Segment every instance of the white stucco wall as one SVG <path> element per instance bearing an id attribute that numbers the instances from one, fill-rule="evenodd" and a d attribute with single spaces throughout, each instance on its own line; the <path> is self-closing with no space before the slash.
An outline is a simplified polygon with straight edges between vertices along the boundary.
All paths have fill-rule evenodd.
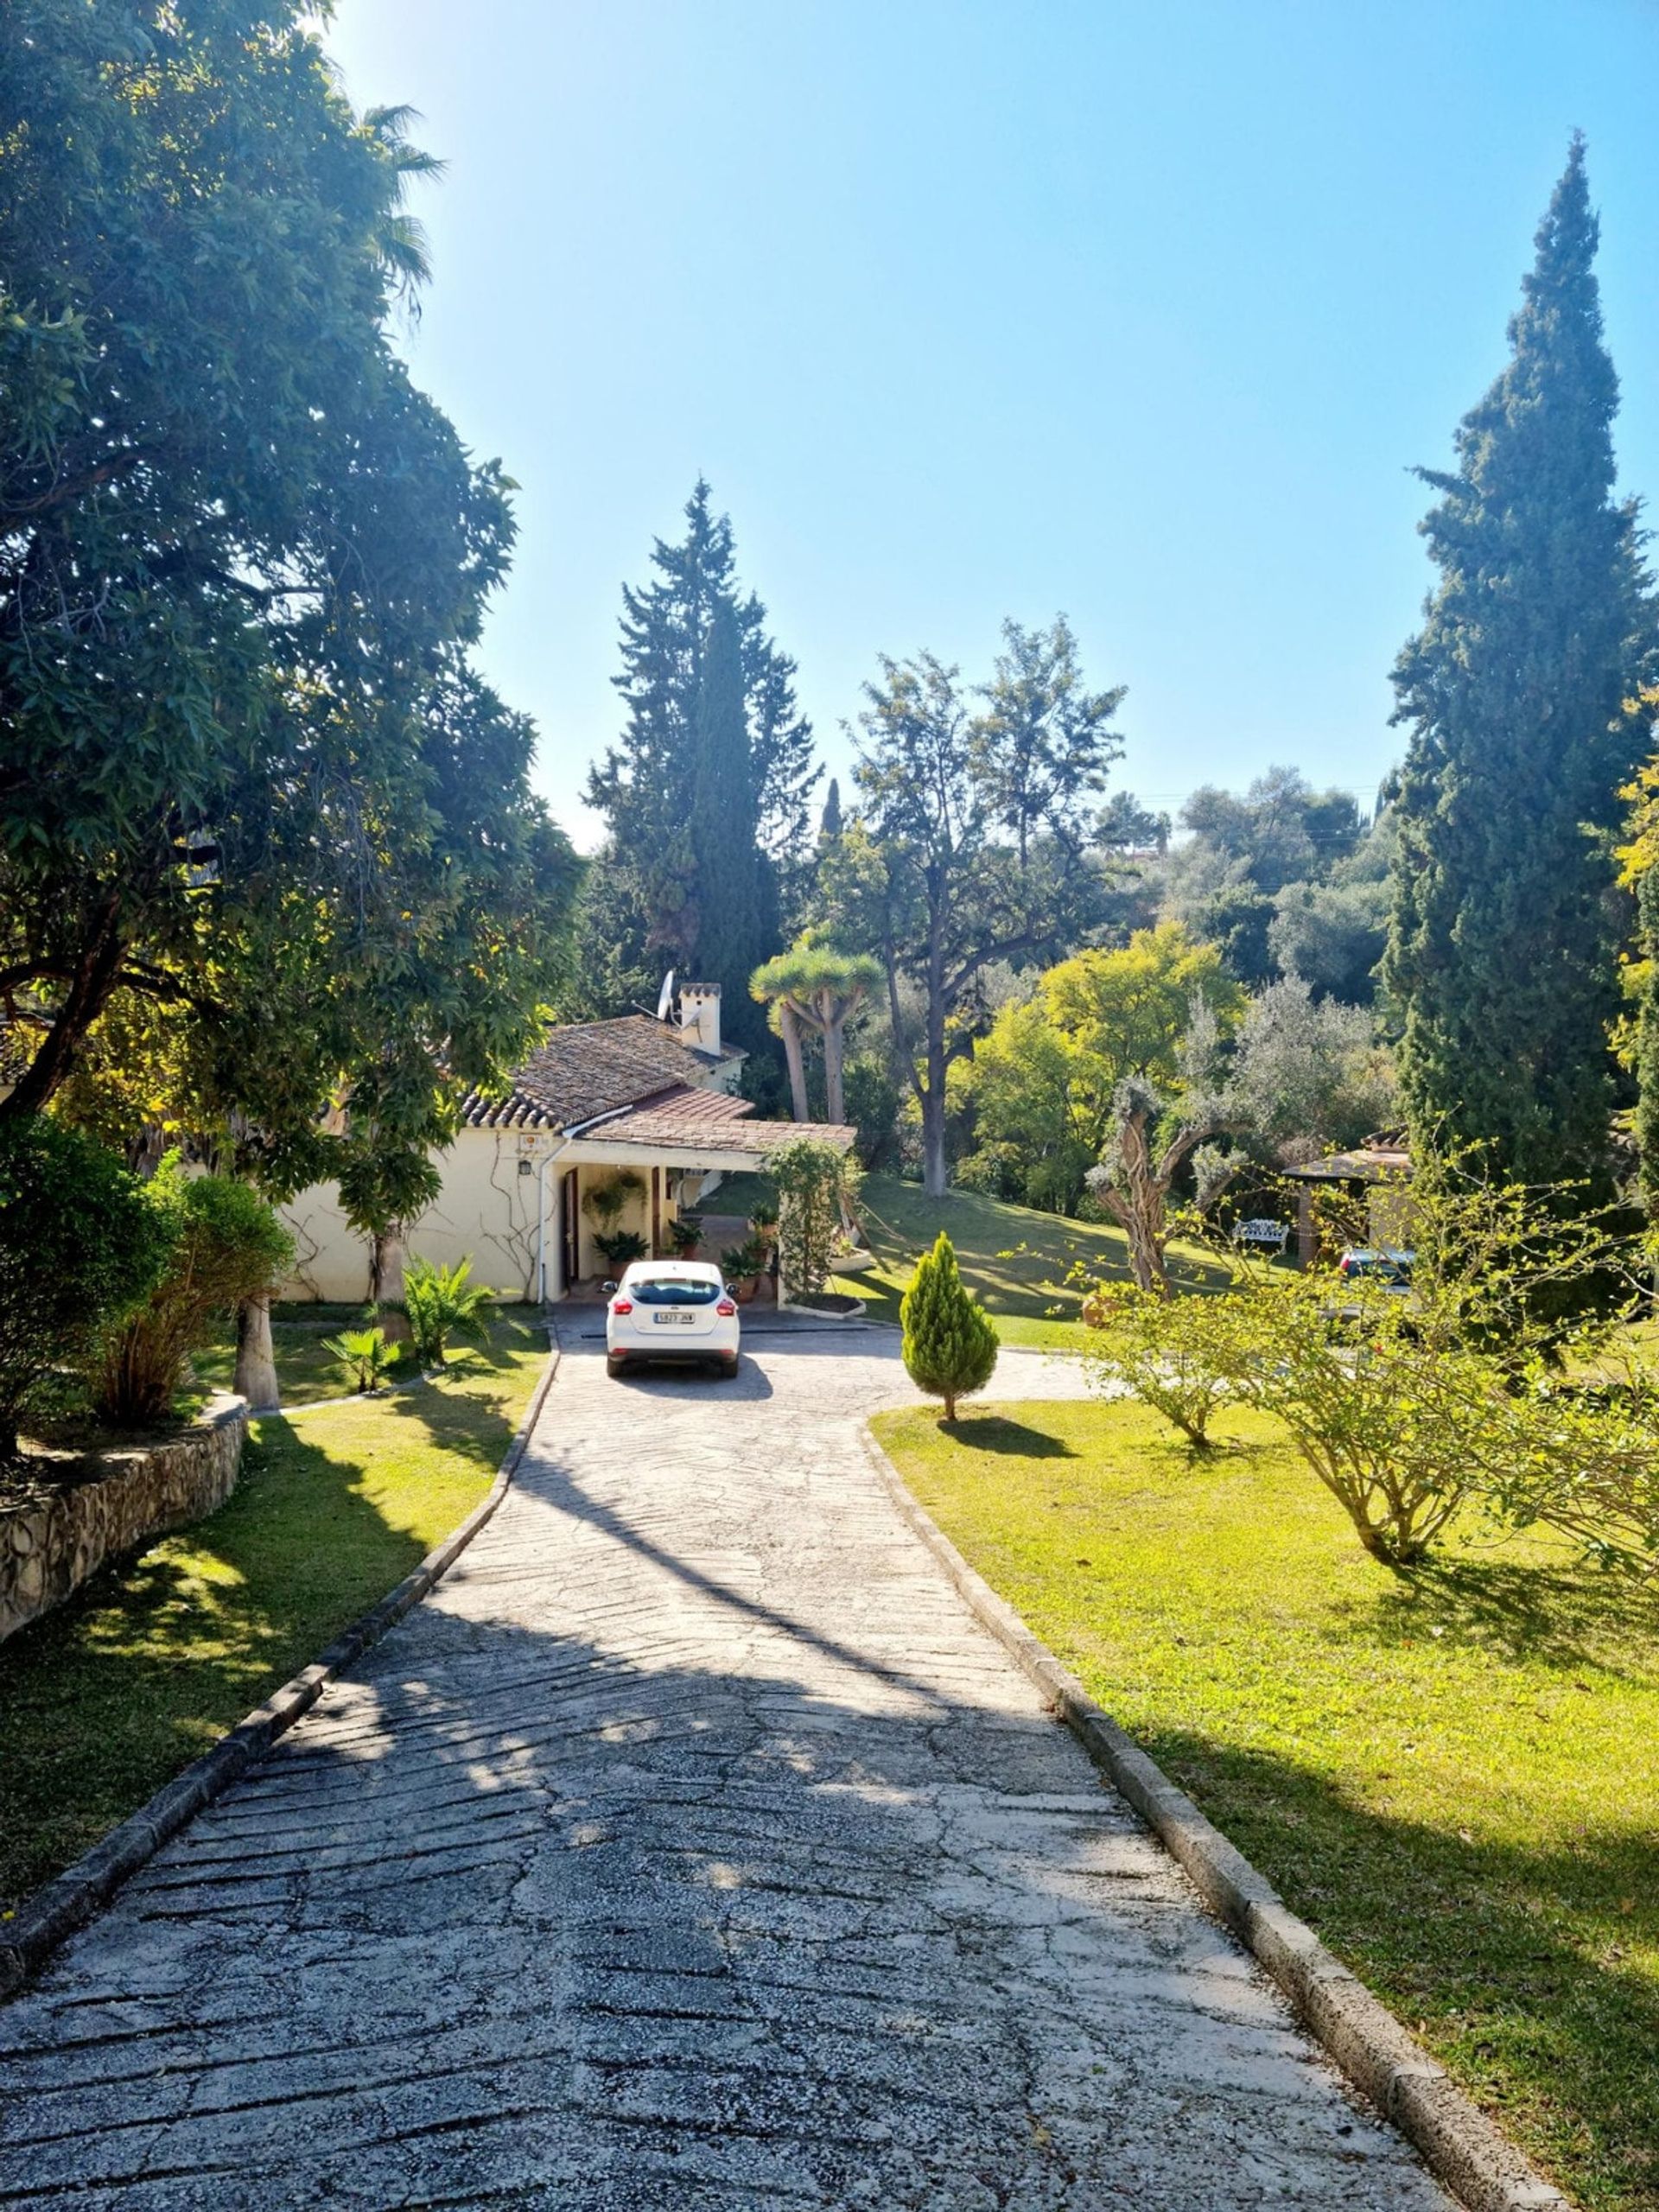
<path id="1" fill-rule="evenodd" d="M 650 1158 L 591 1155 L 579 1140 L 556 1151 L 554 1138 L 520 1132 L 464 1129 L 438 1160 L 444 1184 L 438 1199 L 407 1230 L 407 1253 L 448 1265 L 470 1258 L 473 1278 L 508 1300 L 527 1300 L 536 1295 L 540 1160 L 550 1159 L 545 1179 L 549 1293 L 560 1295 L 562 1253 L 560 1215 L 565 1170 L 575 1167 L 578 1175 L 579 1274 L 585 1279 L 602 1279 L 613 1271 L 593 1242 L 598 1224 L 580 1207 L 581 1196 L 594 1184 L 608 1180 L 624 1166 L 637 1171 L 646 1188 L 630 1196 L 616 1226 L 651 1236 Z M 357 1303 L 369 1295 L 370 1253 L 366 1242 L 353 1231 L 340 1209 L 337 1187 L 330 1183 L 313 1186 L 280 1211 L 296 1241 L 296 1262 L 277 1295 L 289 1300 Z M 661 1214 L 664 1227 L 678 1210 L 671 1193 L 677 1178 L 664 1171 Z"/>
<path id="2" fill-rule="evenodd" d="M 438 1199 L 408 1229 L 407 1251 L 443 1265 L 470 1258 L 474 1279 L 511 1300 L 534 1296 L 537 1234 L 537 1153 L 550 1148 L 518 1132 L 464 1129 L 439 1160 L 444 1184 Z M 287 1299 L 355 1302 L 368 1296 L 370 1257 L 367 1243 L 350 1229 L 340 1210 L 336 1186 L 331 1183 L 311 1187 L 281 1211 L 296 1242 L 296 1264 L 278 1295 Z M 547 1174 L 550 1253 L 556 1234 L 557 1168 Z"/>

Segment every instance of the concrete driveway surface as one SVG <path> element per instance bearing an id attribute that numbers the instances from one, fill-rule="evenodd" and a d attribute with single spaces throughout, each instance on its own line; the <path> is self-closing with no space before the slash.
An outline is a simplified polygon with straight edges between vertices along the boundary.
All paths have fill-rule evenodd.
<path id="1" fill-rule="evenodd" d="M 1449 2202 L 1401 2139 L 1355 2102 L 1278 1998 L 958 1598 L 893 1509 L 858 1443 L 865 1413 L 911 1395 L 887 1333 L 754 1335 L 739 1380 L 607 1381 L 599 1344 L 576 1324 L 513 1491 L 448 1579 L 241 1783 L 169 1846 L 0 2018 L 0 2203 L 165 2212 L 199 2207 L 512 2206 L 735 2212 L 797 2207 L 1218 2212 L 1250 2206 L 1443 2212 Z M 1021 1395 L 1077 1387 L 1065 1363 L 1008 1354 L 995 1390 Z"/>

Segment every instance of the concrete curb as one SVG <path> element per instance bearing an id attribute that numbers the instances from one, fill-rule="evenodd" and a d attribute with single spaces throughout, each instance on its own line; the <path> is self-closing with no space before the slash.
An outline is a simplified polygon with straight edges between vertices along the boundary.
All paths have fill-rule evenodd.
<path id="1" fill-rule="evenodd" d="M 313 1662 L 285 1684 L 61 1874 L 26 1899 L 10 1921 L 0 1925 L 0 2002 L 14 1995 L 55 1950 L 205 1807 L 219 1797 L 315 1704 L 325 1687 L 384 1637 L 435 1586 L 496 1511 L 512 1482 L 562 1357 L 555 1343 L 518 1430 L 488 1492 L 469 1515 L 372 1609 L 353 1623 Z"/>
<path id="2" fill-rule="evenodd" d="M 1255 1955 L 1338 2065 L 1420 2152 L 1431 2172 L 1474 2212 L 1570 2212 L 1569 2200 L 1543 2179 L 1485 2115 L 1469 2101 L 1393 2016 L 1283 1903 L 1268 1881 L 1109 1716 L 969 1564 L 913 1497 L 868 1427 L 861 1436 L 871 1465 L 907 1523 L 936 1557 L 976 1617 L 1007 1649 L 1124 1796 L 1170 1850 L 1207 1904 Z"/>

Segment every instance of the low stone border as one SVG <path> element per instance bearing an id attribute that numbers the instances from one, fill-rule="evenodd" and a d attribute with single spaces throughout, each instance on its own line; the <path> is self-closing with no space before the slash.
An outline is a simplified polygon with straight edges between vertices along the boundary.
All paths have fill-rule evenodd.
<path id="1" fill-rule="evenodd" d="M 807 1304 L 780 1298 L 777 1302 L 777 1311 L 809 1316 L 821 1321 L 839 1324 L 863 1319 L 867 1312 L 866 1301 L 849 1293 L 849 1303 L 845 1308 L 836 1309 Z"/>
<path id="2" fill-rule="evenodd" d="M 312 1664 L 296 1675 L 65 1872 L 25 1900 L 10 1921 L 0 1924 L 0 2002 L 11 1996 L 79 1929 L 203 1808 L 219 1797 L 314 1705 L 326 1686 L 383 1637 L 438 1581 L 499 1508 L 523 1458 L 561 1357 L 554 1344 L 528 1408 L 489 1491 L 466 1519 L 378 1605 L 349 1626 Z"/>
<path id="3" fill-rule="evenodd" d="M 162 1533 L 189 1525 L 224 1503 L 236 1486 L 249 1414 L 242 1397 L 217 1392 L 197 1418 L 172 1434 L 151 1440 L 111 1442 L 89 1451 L 68 1470 L 71 1478 L 49 1486 L 31 1501 L 0 1510 L 0 1642 L 8 1638 L 66 1601 L 109 1560 L 130 1552 Z M 43 1462 L 48 1478 L 56 1463 Z"/>
<path id="4" fill-rule="evenodd" d="M 1431 2171 L 1474 2212 L 1570 2212 L 1569 2200 L 1541 2177 L 1494 2124 L 1466 2098 L 1392 2015 L 1286 1905 L 1268 1881 L 1105 1713 L 966 1560 L 914 1497 L 868 1428 L 862 1437 L 872 1465 L 907 1523 L 938 1559 L 973 1612 L 1011 1654 L 1122 1793 L 1169 1849 L 1211 1908 L 1247 1944 L 1342 2070 L 1420 2152 Z"/>

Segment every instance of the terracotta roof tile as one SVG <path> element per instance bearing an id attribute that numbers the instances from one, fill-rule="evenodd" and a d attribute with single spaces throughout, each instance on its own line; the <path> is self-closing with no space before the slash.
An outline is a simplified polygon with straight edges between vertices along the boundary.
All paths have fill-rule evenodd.
<path id="1" fill-rule="evenodd" d="M 752 1120 L 750 1103 L 722 1093 L 686 1089 L 652 1101 L 591 1131 L 595 1141 L 671 1147 L 705 1147 L 749 1151 L 762 1156 L 797 1136 L 809 1135 L 831 1143 L 845 1153 L 855 1141 L 856 1131 L 849 1126 Z"/>
<path id="2" fill-rule="evenodd" d="M 461 1107 L 463 1122 L 470 1127 L 569 1128 L 595 1117 L 697 1083 L 733 1054 L 716 1057 L 693 1045 L 677 1027 L 642 1014 L 588 1024 L 562 1025 L 550 1029 L 543 1045 L 516 1072 L 505 1096 L 493 1098 L 470 1093 Z"/>

